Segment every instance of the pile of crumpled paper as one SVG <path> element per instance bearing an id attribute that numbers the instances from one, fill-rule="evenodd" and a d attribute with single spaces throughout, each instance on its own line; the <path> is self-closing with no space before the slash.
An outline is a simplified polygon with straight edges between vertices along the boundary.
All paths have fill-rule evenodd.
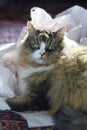
<path id="1" fill-rule="evenodd" d="M 71 39 L 76 41 L 81 44 L 87 44 L 87 10 L 82 7 L 76 5 L 70 8 L 55 16 L 55 18 L 52 18 L 49 13 L 48 14 L 45 10 L 38 7 L 33 7 L 30 11 L 31 21 L 27 21 L 30 22 L 31 22 L 35 28 L 41 30 L 45 30 L 54 32 L 58 30 L 60 28 L 66 25 L 67 31 L 66 35 Z M 8 67 L 4 66 L 4 65 L 1 60 L 0 69 L 0 96 L 8 97 L 12 97 L 16 96 L 17 86 L 17 78 L 14 70 L 14 73 L 12 72 L 9 66 Z M 0 57 L 2 58 L 4 54 L 6 54 L 7 51 L 10 47 L 15 46 L 16 46 L 16 44 L 22 43 L 22 40 L 26 37 L 27 33 L 27 24 L 22 30 L 20 35 L 19 38 L 16 43 L 11 44 L 5 45 L 7 44 L 0 46 Z M 13 61 L 10 63 L 13 63 L 13 68 L 15 68 L 14 65 Z M 10 60 L 14 59 L 14 54 L 12 59 L 12 56 Z M 10 57 L 11 53 L 9 53 L 8 57 Z M 16 88 L 16 92 L 15 90 Z"/>
<path id="2" fill-rule="evenodd" d="M 36 7 L 32 8 L 30 13 L 31 17 L 31 22 L 34 26 L 36 28 L 42 30 L 46 29 L 48 30 L 55 31 L 62 27 L 62 26 L 66 26 L 67 28 L 67 34 L 69 38 L 78 42 L 82 44 L 86 44 L 87 40 L 87 10 L 84 8 L 77 5 L 74 6 L 62 12 L 55 16 L 55 18 L 53 18 L 44 10 L 40 8 Z"/>

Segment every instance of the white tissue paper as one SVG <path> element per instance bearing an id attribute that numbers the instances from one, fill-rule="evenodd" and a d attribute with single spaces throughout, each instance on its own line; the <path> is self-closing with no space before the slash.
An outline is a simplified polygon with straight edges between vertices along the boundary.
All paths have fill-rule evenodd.
<path id="1" fill-rule="evenodd" d="M 15 73 L 13 69 L 15 68 L 12 65 L 12 64 L 12 62 L 10 67 L 10 63 L 9 65 L 8 63 L 8 59 L 6 57 L 5 61 L 2 61 L 2 58 L 5 53 L 6 55 L 6 53 L 10 47 L 14 46 L 16 43 L 11 43 L 13 44 L 10 43 L 8 44 L 6 44 L 0 45 L 0 59 L 1 57 L 0 64 L 0 97 L 2 97 L 9 98 L 7 97 L 11 98 L 16 96 L 17 90 L 17 78 Z M 11 65 L 12 67 L 14 68 L 11 68 Z M 6 65 L 7 63 L 8 65 Z"/>
<path id="2" fill-rule="evenodd" d="M 69 13 L 69 15 L 64 15 L 60 17 L 53 18 L 44 10 L 40 8 L 36 7 L 35 7 L 31 9 L 30 14 L 31 18 L 31 22 L 36 29 L 43 30 L 51 31 L 55 32 L 56 31 L 63 26 L 66 26 L 68 28 L 72 28 L 76 26 L 76 24 Z"/>
<path id="3" fill-rule="evenodd" d="M 57 15 L 55 16 L 57 17 L 61 17 L 65 15 L 70 15 L 75 23 L 76 23 L 76 27 L 78 27 L 78 29 L 79 33 L 77 33 L 76 30 L 75 32 L 73 27 L 71 30 L 68 30 L 73 32 L 72 33 L 70 37 L 69 31 L 68 33 L 67 31 L 67 34 L 69 37 L 70 38 L 73 40 L 74 40 L 80 43 L 80 41 L 82 45 L 82 40 L 84 42 L 83 38 L 84 39 L 85 37 L 85 41 L 87 44 L 87 9 L 84 8 L 80 6 L 76 5 L 77 6 L 74 6 L 64 11 Z M 76 35 L 77 39 L 76 38 L 74 39 L 73 35 Z"/>
<path id="4" fill-rule="evenodd" d="M 87 10 L 82 7 L 76 5 L 66 10 L 55 16 L 55 18 L 52 18 L 44 9 L 37 7 L 33 7 L 30 11 L 31 21 L 27 21 L 30 22 L 31 22 L 36 29 L 43 30 L 51 31 L 55 32 L 56 31 L 60 28 L 64 26 L 66 26 L 67 30 L 67 32 L 66 34 L 69 38 L 78 42 L 85 45 L 87 44 Z M 1 61 L 0 70 L 0 96 L 11 97 L 17 96 L 16 91 L 17 93 L 17 82 L 18 80 L 16 76 L 15 71 L 13 73 L 13 70 L 8 66 L 4 65 L 3 61 Z M 20 35 L 18 40 L 17 43 L 8 44 L 8 45 L 5 44 L 0 46 L 0 57 L 3 58 L 4 53 L 5 55 L 9 48 L 17 44 L 17 45 L 23 42 L 23 37 L 26 37 L 27 33 L 27 25 L 26 28 L 25 26 L 21 32 L 21 35 Z M 8 56 L 7 54 L 7 61 L 9 56 L 10 61 L 11 59 L 12 61 L 13 67 L 14 65 L 13 61 L 14 59 L 14 54 L 12 59 L 12 54 L 11 54 L 10 52 Z"/>
<path id="5" fill-rule="evenodd" d="M 16 78 L 14 74 L 7 68 L 1 65 L 0 66 L 0 96 L 9 97 L 14 97 L 15 95 L 16 89 L 15 85 L 16 87 Z"/>
<path id="6" fill-rule="evenodd" d="M 82 40 L 84 43 L 84 39 L 83 41 L 84 37 L 86 42 L 87 38 L 86 40 L 87 34 L 87 10 L 84 8 L 77 5 L 75 6 L 74 6 L 62 12 L 55 16 L 55 18 L 53 18 L 44 10 L 40 8 L 36 7 L 32 8 L 30 12 L 31 20 L 31 22 L 36 29 L 43 30 L 51 31 L 55 32 L 56 31 L 60 28 L 64 26 L 66 26 L 67 30 L 67 36 L 71 39 L 77 41 L 77 42 L 82 44 Z"/>

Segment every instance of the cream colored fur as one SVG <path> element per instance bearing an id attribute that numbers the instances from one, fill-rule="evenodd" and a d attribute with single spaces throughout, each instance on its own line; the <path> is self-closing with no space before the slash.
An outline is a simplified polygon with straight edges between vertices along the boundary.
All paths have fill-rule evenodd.
<path id="1" fill-rule="evenodd" d="M 51 100 L 50 99 L 50 103 L 52 107 L 50 111 L 51 113 L 55 113 L 62 105 L 67 105 L 73 108 L 74 109 L 81 111 L 87 111 L 87 47 L 85 46 L 81 46 L 79 45 L 75 42 L 71 40 L 66 37 L 64 39 L 64 48 L 61 53 L 59 58 L 56 64 L 55 69 L 51 72 L 53 76 L 51 80 L 52 86 L 48 94 Z"/>
<path id="2" fill-rule="evenodd" d="M 19 83 L 20 88 L 21 88 L 20 81 L 24 81 L 22 83 L 24 82 L 22 92 L 23 90 L 23 95 L 28 95 L 32 92 L 30 92 L 30 88 L 33 82 L 36 84 L 45 80 L 45 79 L 49 79 L 50 85 L 49 91 L 47 92 L 47 96 L 49 99 L 50 110 L 49 110 L 51 114 L 54 114 L 61 106 L 66 105 L 67 105 L 79 111 L 87 111 L 87 48 L 86 46 L 82 46 L 64 36 L 64 38 L 62 42 L 60 43 L 62 47 L 62 49 L 60 53 L 59 52 L 55 58 L 52 54 L 51 59 L 49 55 L 45 54 L 42 58 L 46 60 L 50 59 L 50 63 L 49 61 L 48 64 L 35 64 L 34 59 L 32 59 L 31 54 L 27 55 L 30 52 L 26 53 L 27 51 L 26 49 L 25 51 L 24 44 L 20 45 L 20 49 L 18 54 L 17 56 L 17 60 L 16 64 L 18 71 L 19 79 L 20 80 Z M 17 104 L 18 102 L 18 100 L 14 98 L 15 99 L 9 99 L 7 100 L 8 104 Z M 28 70 L 28 71 L 26 70 L 21 70 L 23 75 L 21 75 L 21 73 L 19 70 L 22 66 L 22 68 L 27 68 Z M 29 68 L 31 67 L 32 68 L 32 72 L 30 70 L 29 74 L 30 73 L 33 73 L 28 75 Z M 50 67 L 48 66 L 54 66 L 50 69 L 47 69 Z M 47 89 L 44 85 L 44 89 L 46 90 Z M 41 68 L 42 66 L 42 70 L 40 70 Z M 36 70 L 38 70 L 38 74 L 37 72 Z M 24 97 L 24 100 L 26 101 Z"/>

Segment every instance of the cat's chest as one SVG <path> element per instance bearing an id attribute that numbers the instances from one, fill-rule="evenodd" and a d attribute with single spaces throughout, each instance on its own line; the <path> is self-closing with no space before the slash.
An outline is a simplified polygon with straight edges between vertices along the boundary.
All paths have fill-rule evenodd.
<path id="1" fill-rule="evenodd" d="M 30 67 L 19 67 L 18 72 L 18 92 L 19 90 L 18 94 L 19 96 L 23 96 L 26 92 L 27 86 L 28 83 L 28 88 L 30 88 L 32 85 L 32 81 L 33 83 L 36 78 L 39 82 L 39 79 L 40 77 L 42 81 L 43 78 L 41 77 L 43 77 L 42 72 L 50 72 L 54 67 L 54 65 L 49 65 L 51 66 L 43 67 L 34 68 Z M 33 77 L 31 76 L 34 75 Z M 38 76 L 39 73 L 39 77 Z M 29 91 L 29 89 L 27 90 Z M 28 80 L 25 80 L 26 79 Z"/>

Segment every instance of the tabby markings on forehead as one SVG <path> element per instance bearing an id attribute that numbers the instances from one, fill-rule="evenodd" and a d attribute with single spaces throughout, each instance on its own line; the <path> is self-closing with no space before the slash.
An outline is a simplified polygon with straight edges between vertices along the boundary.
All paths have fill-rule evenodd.
<path id="1" fill-rule="evenodd" d="M 47 38 L 49 38 L 49 36 L 46 32 L 42 32 L 38 35 L 43 36 L 43 35 Z"/>

